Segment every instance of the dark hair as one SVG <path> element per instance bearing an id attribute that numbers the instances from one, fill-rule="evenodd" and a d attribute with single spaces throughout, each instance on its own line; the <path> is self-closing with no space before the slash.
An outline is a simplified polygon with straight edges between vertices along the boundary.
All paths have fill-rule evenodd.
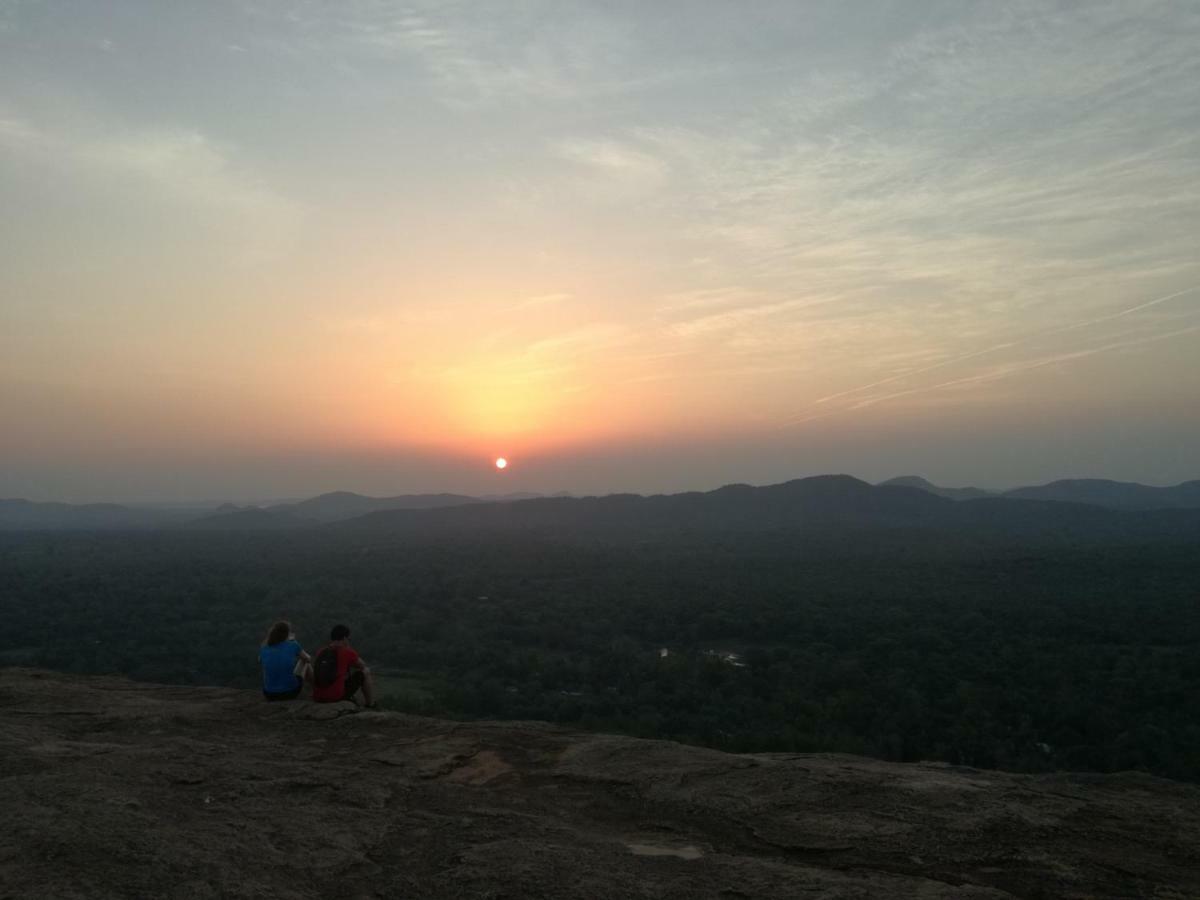
<path id="1" fill-rule="evenodd" d="M 350 630 L 346 625 L 338 624 L 331 629 L 330 638 L 333 641 L 343 640 L 350 636 Z"/>
<path id="2" fill-rule="evenodd" d="M 268 646 L 274 646 L 283 642 L 288 639 L 292 632 L 292 628 L 289 622 L 281 620 L 275 623 L 269 630 L 265 643 Z"/>

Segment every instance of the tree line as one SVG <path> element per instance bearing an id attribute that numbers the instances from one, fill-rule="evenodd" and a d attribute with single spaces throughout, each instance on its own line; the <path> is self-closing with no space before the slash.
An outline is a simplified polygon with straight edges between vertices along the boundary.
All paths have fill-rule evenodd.
<path id="1" fill-rule="evenodd" d="M 574 542 L 530 536 L 380 539 L 328 531 L 281 534 L 0 534 L 0 663 L 43 666 L 79 673 L 122 673 L 144 680 L 256 687 L 257 644 L 272 619 L 290 617 L 306 647 L 315 647 L 336 620 L 351 625 L 354 644 L 380 674 L 387 706 L 438 716 L 549 720 L 578 727 L 684 741 L 733 751 L 850 752 L 903 761 L 928 759 L 1021 771 L 1137 769 L 1178 779 L 1200 780 L 1200 604 L 1200 556 L 1189 542 L 1044 547 L 909 530 L 802 536 L 790 533 L 665 538 L 641 543 Z"/>

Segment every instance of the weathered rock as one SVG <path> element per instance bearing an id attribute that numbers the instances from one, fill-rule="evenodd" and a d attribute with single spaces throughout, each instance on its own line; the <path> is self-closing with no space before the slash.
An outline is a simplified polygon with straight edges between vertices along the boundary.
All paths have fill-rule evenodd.
<path id="1" fill-rule="evenodd" d="M 296 718 L 318 721 L 325 721 L 359 713 L 361 708 L 352 701 L 343 701 L 328 703 L 318 703 L 302 700 L 284 703 L 284 708 L 291 715 Z"/>
<path id="2" fill-rule="evenodd" d="M 9 669 L 0 671 L 0 779 L 9 813 L 0 821 L 0 897 L 511 898 L 1048 898 L 1119 897 L 1192 898 L 1200 895 L 1200 789 L 1138 774 L 1023 776 L 927 764 L 903 765 L 832 755 L 732 755 L 669 743 L 575 733 L 535 723 L 458 723 L 304 703 L 266 704 L 253 692 L 173 687 Z"/>

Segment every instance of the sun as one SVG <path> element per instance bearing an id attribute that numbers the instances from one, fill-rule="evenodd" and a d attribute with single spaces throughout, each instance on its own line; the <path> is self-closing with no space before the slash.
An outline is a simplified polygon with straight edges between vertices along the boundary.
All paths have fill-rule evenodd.
<path id="1" fill-rule="evenodd" d="M 507 459 L 503 457 L 500 457 L 495 460 L 495 467 L 499 470 L 505 469 L 508 465 Z"/>

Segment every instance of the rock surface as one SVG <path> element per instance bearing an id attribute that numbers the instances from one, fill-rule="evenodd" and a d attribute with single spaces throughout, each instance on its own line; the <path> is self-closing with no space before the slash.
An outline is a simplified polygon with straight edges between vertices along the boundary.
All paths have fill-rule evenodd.
<path id="1" fill-rule="evenodd" d="M 305 703 L 266 704 L 254 693 L 223 689 L 170 687 L 18 669 L 0 670 L 0 775 L 6 811 L 0 823 L 0 897 L 107 898 L 617 898 L 1200 898 L 1200 788 L 1135 774 L 1023 776 L 928 764 L 900 765 L 833 755 L 733 755 L 665 742 L 582 734 L 532 723 L 459 723 Z"/>

